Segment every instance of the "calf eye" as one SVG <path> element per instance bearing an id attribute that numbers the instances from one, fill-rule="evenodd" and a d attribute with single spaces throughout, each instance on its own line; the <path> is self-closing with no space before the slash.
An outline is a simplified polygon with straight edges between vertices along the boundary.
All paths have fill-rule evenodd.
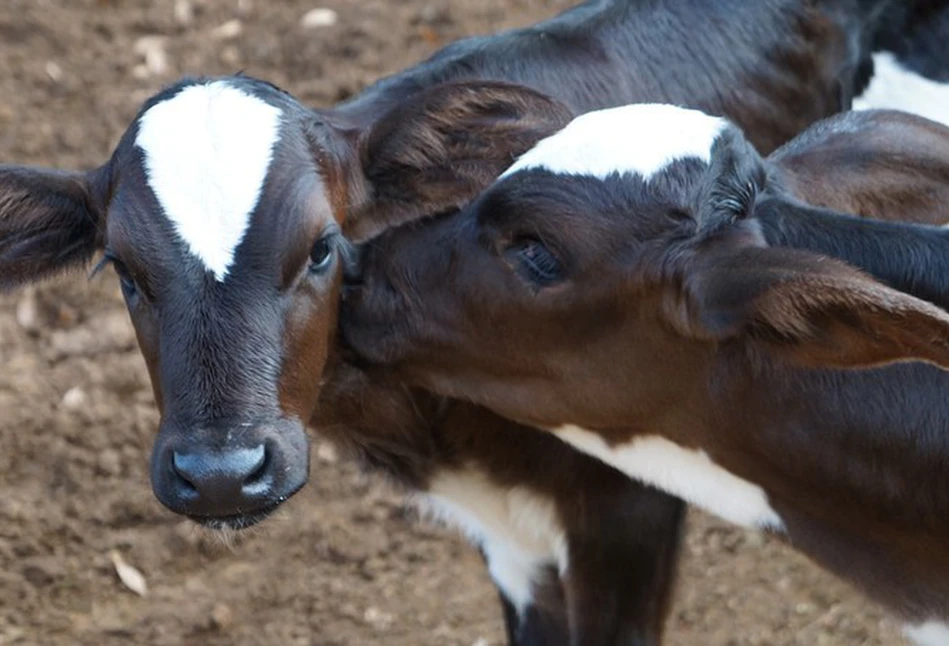
<path id="1" fill-rule="evenodd" d="M 120 280 L 122 293 L 129 307 L 133 307 L 138 302 L 139 290 L 137 284 L 125 264 L 111 251 L 107 249 L 101 261 L 95 266 L 90 275 L 90 279 L 94 277 L 107 265 L 111 264 Z"/>
<path id="2" fill-rule="evenodd" d="M 123 296 L 130 305 L 134 303 L 138 296 L 138 288 L 135 282 L 127 268 L 121 261 L 114 257 L 111 259 L 114 268 L 119 278 Z"/>
<path id="3" fill-rule="evenodd" d="M 507 251 L 507 255 L 512 256 L 520 273 L 529 281 L 543 287 L 551 285 L 562 279 L 563 275 L 563 266 L 559 259 L 538 239 L 534 237 L 521 237 L 516 240 Z"/>
<path id="4" fill-rule="evenodd" d="M 310 265 L 309 269 L 311 273 L 322 273 L 332 264 L 334 247 L 330 236 L 324 236 L 315 243 L 312 248 L 310 254 Z"/>

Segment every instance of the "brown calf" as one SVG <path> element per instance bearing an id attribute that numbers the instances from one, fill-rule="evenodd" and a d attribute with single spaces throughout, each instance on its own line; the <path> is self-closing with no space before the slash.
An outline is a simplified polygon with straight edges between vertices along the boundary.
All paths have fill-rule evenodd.
<path id="1" fill-rule="evenodd" d="M 899 225 L 873 223 L 801 204 L 789 191 L 809 186 L 796 160 L 809 156 L 817 178 L 838 146 L 836 134 L 852 127 L 862 144 L 872 141 L 878 164 L 856 155 L 853 176 L 834 168 L 842 194 L 853 184 L 857 195 L 816 194 L 831 206 L 865 203 L 898 205 L 890 197 L 949 180 L 949 129 L 895 113 L 848 113 L 766 161 L 761 159 L 732 125 L 701 113 L 660 105 L 623 108 L 585 115 L 526 154 L 492 187 L 462 212 L 384 235 L 366 252 L 364 282 L 346 290 L 342 330 L 349 345 L 377 370 L 449 396 L 464 398 L 551 433 L 631 476 L 736 523 L 776 533 L 898 614 L 919 644 L 946 644 L 949 615 L 949 489 L 943 476 L 949 453 L 949 412 L 943 403 L 949 375 L 918 360 L 949 367 L 949 315 L 927 302 L 897 291 L 838 261 L 805 250 L 768 246 L 821 230 L 833 239 L 834 224 L 865 226 L 858 238 L 868 246 L 852 260 L 883 275 L 915 273 L 906 240 L 949 249 L 949 231 L 905 224 L 906 235 L 889 240 L 898 253 L 887 257 L 886 238 L 871 233 Z M 920 174 L 906 171 L 903 186 L 881 180 L 879 197 L 866 193 L 865 175 L 893 173 L 893 159 L 911 168 L 917 150 Z M 908 201 L 912 219 L 942 221 L 926 212 L 940 202 Z M 805 145 L 822 140 L 829 146 L 808 156 Z M 937 164 L 933 137 L 941 139 L 942 167 Z M 824 229 L 796 226 L 810 218 Z"/>

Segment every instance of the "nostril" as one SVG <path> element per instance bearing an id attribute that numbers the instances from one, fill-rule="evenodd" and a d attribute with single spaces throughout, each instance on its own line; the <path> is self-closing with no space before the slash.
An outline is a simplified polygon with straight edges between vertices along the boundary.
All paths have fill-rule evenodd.
<path id="1" fill-rule="evenodd" d="M 191 497 L 219 501 L 247 495 L 265 492 L 271 483 L 267 475 L 269 467 L 268 453 L 264 445 L 260 443 L 257 447 L 232 449 L 220 452 L 212 451 L 205 451 L 193 453 L 172 453 L 171 467 L 175 477 L 175 486 L 179 496 Z"/>
<path id="2" fill-rule="evenodd" d="M 188 493 L 196 494 L 198 491 L 193 475 L 189 474 L 186 464 L 187 458 L 174 451 L 172 457 L 172 471 L 177 475 L 183 490 Z"/>
<path id="3" fill-rule="evenodd" d="M 249 497 L 255 497 L 267 494 L 273 485 L 272 468 L 273 459 L 271 450 L 267 449 L 263 445 L 259 447 L 259 459 L 255 464 L 254 468 L 249 471 L 241 486 L 242 495 Z"/>
<path id="4" fill-rule="evenodd" d="M 260 446 L 260 456 L 256 465 L 247 477 L 244 482 L 245 485 L 252 485 L 260 482 L 265 476 L 268 470 L 270 461 L 270 452 L 264 446 Z"/>

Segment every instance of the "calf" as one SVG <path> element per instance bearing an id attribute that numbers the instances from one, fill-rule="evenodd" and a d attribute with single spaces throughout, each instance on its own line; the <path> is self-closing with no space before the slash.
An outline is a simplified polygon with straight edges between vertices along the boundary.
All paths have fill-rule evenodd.
<path id="1" fill-rule="evenodd" d="M 158 499 L 169 508 L 212 526 L 244 527 L 259 521 L 304 485 L 308 471 L 304 424 L 313 414 L 335 323 L 338 291 L 348 245 L 394 224 L 442 212 L 464 204 L 538 139 L 562 126 L 571 114 L 647 99 L 681 103 L 728 115 L 768 151 L 817 119 L 845 108 L 865 81 L 862 66 L 879 14 L 892 0 L 836 0 L 816 6 L 811 0 L 703 1 L 592 0 L 536 26 L 454 43 L 418 66 L 377 83 L 350 102 L 328 110 L 310 110 L 268 83 L 242 76 L 182 81 L 147 101 L 105 165 L 83 174 L 10 166 L 0 168 L 0 284 L 18 285 L 84 263 L 99 249 L 118 274 L 163 417 L 152 454 L 152 484 Z M 522 84 L 547 94 L 525 93 L 497 81 Z"/>
<path id="2" fill-rule="evenodd" d="M 833 151 L 841 132 L 877 149 L 872 163 L 857 155 L 849 178 L 861 199 L 847 197 L 848 182 L 838 184 L 841 206 L 866 200 L 862 175 L 891 173 L 895 159 L 928 173 L 906 172 L 904 192 L 923 189 L 934 166 L 932 137 L 943 140 L 942 174 L 949 172 L 949 130 L 922 119 L 886 112 L 848 113 L 808 134 L 769 160 L 762 160 L 737 129 L 721 118 L 667 105 L 640 105 L 586 114 L 521 157 L 495 184 L 461 212 L 381 235 L 364 257 L 364 282 L 346 288 L 341 329 L 350 348 L 376 370 L 445 395 L 465 399 L 549 432 L 645 484 L 652 485 L 734 523 L 775 533 L 891 609 L 907 623 L 907 634 L 921 644 L 949 644 L 948 490 L 942 477 L 949 444 L 942 431 L 949 421 L 942 394 L 949 385 L 949 375 L 923 361 L 949 368 L 949 315 L 937 307 L 877 281 L 841 262 L 806 250 L 807 229 L 796 224 L 814 217 L 834 236 L 832 223 L 865 224 L 858 237 L 870 245 L 854 259 L 885 276 L 899 261 L 913 275 L 911 250 L 889 257 L 880 233 L 898 225 L 869 222 L 801 203 L 780 180 L 807 187 L 783 161 L 809 155 L 817 171 L 836 160 L 816 146 L 810 156 L 804 148 L 824 139 Z M 905 225 L 923 248 L 939 236 L 945 251 L 949 232 L 932 227 Z M 915 202 L 914 220 L 938 220 L 926 212 L 943 204 Z M 879 204 L 894 204 L 895 184 L 882 181 Z M 925 143 L 914 161 L 910 141 Z M 769 240 L 800 248 L 769 246 Z M 904 237 L 889 242 L 900 250 Z"/>
<path id="3" fill-rule="evenodd" d="M 353 366 L 336 362 L 323 391 L 317 422 L 331 439 L 414 493 L 421 503 L 455 519 L 486 552 L 494 577 L 518 599 L 522 621 L 509 623 L 520 636 L 543 634 L 552 642 L 551 627 L 573 626 L 574 643 L 623 643 L 608 636 L 640 634 L 646 644 L 660 639 L 675 551 L 671 504 L 656 506 L 656 496 L 639 496 L 637 484 L 598 461 L 572 450 L 556 439 L 459 400 L 442 400 L 422 390 L 402 387 L 396 380 L 366 375 Z M 820 244 L 838 239 L 867 246 L 864 262 L 920 289 L 949 291 L 945 276 L 949 275 L 949 236 L 931 227 L 904 227 L 865 220 L 827 210 L 851 208 L 865 216 L 914 221 L 942 221 L 944 191 L 949 191 L 949 129 L 903 112 L 853 112 L 819 123 L 770 156 L 768 187 L 787 208 L 762 210 L 757 216 L 768 240 L 779 242 L 791 235 Z M 894 252 L 904 248 L 916 254 L 927 247 L 933 255 L 929 280 L 914 281 L 906 266 L 914 264 Z M 933 183 L 926 199 L 896 200 L 927 182 Z M 944 187 L 934 183 L 940 172 L 946 177 Z M 830 172 L 835 190 L 827 190 Z M 660 562 L 649 565 L 650 553 Z"/>

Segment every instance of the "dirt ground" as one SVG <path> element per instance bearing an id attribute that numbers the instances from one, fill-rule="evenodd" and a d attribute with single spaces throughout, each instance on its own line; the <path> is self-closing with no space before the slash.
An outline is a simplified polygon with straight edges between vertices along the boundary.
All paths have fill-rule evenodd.
<path id="1" fill-rule="evenodd" d="M 396 494 L 315 442 L 312 482 L 277 518 L 229 548 L 164 510 L 151 495 L 146 462 L 158 416 L 114 276 L 109 272 L 92 283 L 80 276 L 0 297 L 0 644 L 287 644 L 486 645 L 502 643 L 501 622 L 495 596 L 476 554 L 452 532 L 421 523 Z M 376 78 L 417 61 L 448 40 L 539 20 L 575 0 L 326 0 L 322 6 L 337 11 L 336 24 L 305 30 L 300 19 L 315 6 L 311 0 L 4 0 L 0 5 L 0 161 L 85 168 L 103 162 L 143 99 L 182 73 L 229 73 L 240 69 L 283 85 L 308 104 L 327 105 L 346 97 Z M 671 645 L 822 644 L 869 645 L 903 643 L 881 612 L 783 546 L 693 514 L 668 637 Z M 121 584 L 109 556 L 114 550 L 144 575 L 149 593 L 141 598 Z"/>

